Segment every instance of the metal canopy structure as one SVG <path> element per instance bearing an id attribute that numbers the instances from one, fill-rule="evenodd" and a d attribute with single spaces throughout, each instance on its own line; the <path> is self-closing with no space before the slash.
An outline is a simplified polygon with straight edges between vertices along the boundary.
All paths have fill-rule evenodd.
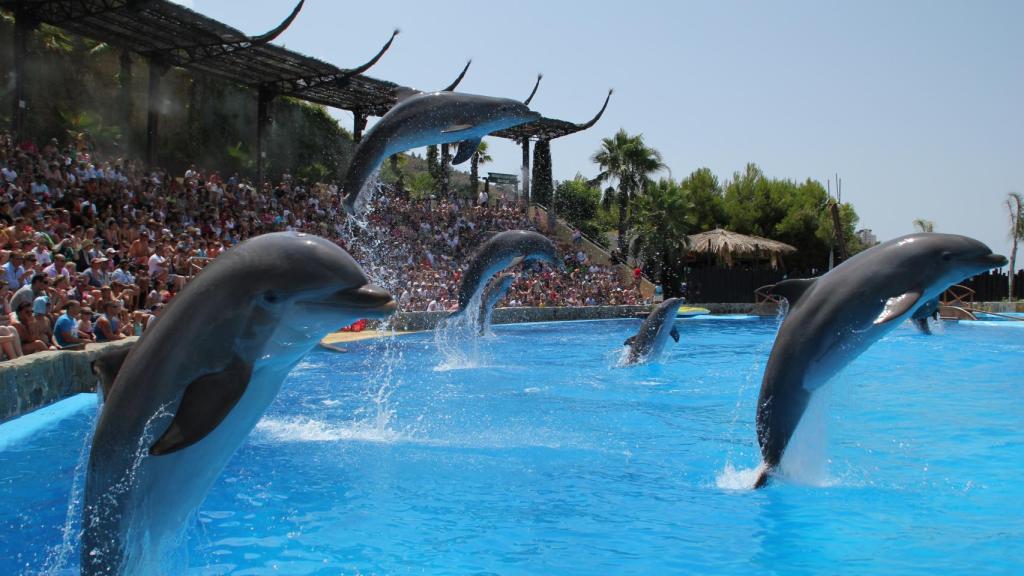
<path id="1" fill-rule="evenodd" d="M 16 135 L 22 130 L 26 111 L 24 83 L 27 73 L 24 68 L 28 35 L 42 22 L 122 49 L 122 97 L 127 111 L 130 107 L 131 52 L 143 56 L 149 63 L 149 102 L 158 102 L 161 77 L 171 67 L 180 67 L 258 90 L 257 139 L 257 181 L 262 182 L 266 125 L 270 120 L 270 105 L 276 96 L 286 96 L 353 112 L 353 138 L 360 140 L 368 116 L 382 116 L 403 97 L 418 92 L 414 89 L 363 75 L 390 47 L 397 33 L 397 29 L 373 58 L 354 68 L 344 69 L 270 43 L 293 23 L 306 0 L 301 0 L 280 24 L 262 35 L 250 36 L 232 27 L 168 0 L 0 0 L 0 7 L 15 13 L 15 81 L 11 129 Z M 548 118 L 494 133 L 495 137 L 510 139 L 523 145 L 523 194 L 529 196 L 529 141 L 538 141 L 549 157 L 548 141 L 593 127 L 607 107 L 611 90 L 601 109 L 589 122 L 580 124 Z M 147 126 L 147 163 L 155 164 L 159 117 L 158 106 L 150 105 Z M 469 62 L 454 81 L 443 90 L 454 90 L 465 76 Z M 540 74 L 527 101 L 527 105 L 536 93 L 541 79 Z M 543 164 L 550 174 L 550 157 Z"/>
<path id="2" fill-rule="evenodd" d="M 301 0 L 286 19 L 271 31 L 258 36 L 249 36 L 234 28 L 167 0 L 0 0 L 0 7 L 13 11 L 17 18 L 47 24 L 139 54 L 160 65 L 181 67 L 247 86 L 269 89 L 278 95 L 287 95 L 332 107 L 375 115 L 385 113 L 409 87 L 360 75 L 376 63 L 391 44 L 397 30 L 380 51 L 364 64 L 352 69 L 341 69 L 333 65 L 270 43 L 290 25 L 303 5 Z"/>

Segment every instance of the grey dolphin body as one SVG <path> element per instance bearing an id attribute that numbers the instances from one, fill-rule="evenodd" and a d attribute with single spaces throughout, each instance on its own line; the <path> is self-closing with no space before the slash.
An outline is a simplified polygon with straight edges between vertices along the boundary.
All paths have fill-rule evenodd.
<path id="1" fill-rule="evenodd" d="M 481 306 L 477 321 L 478 327 L 478 334 L 482 336 L 485 335 L 491 323 L 494 307 L 507 293 L 515 279 L 515 274 L 504 274 L 492 280 L 486 287 L 481 298 Z"/>
<path id="2" fill-rule="evenodd" d="M 500 232 L 489 239 L 480 246 L 472 257 L 469 265 L 462 276 L 459 289 L 457 314 L 463 313 L 472 300 L 480 294 L 488 282 L 494 275 L 510 266 L 523 262 L 543 261 L 560 268 L 564 266 L 557 255 L 555 246 L 550 239 L 536 232 L 519 230 Z"/>
<path id="3" fill-rule="evenodd" d="M 629 349 L 627 364 L 634 364 L 657 358 L 663 350 L 669 337 L 678 342 L 679 334 L 674 324 L 680 307 L 685 301 L 681 298 L 670 298 L 663 301 L 643 322 L 637 334 L 627 339 L 624 343 Z"/>
<path id="4" fill-rule="evenodd" d="M 434 144 L 461 143 L 452 163 L 457 164 L 469 159 L 476 150 L 481 138 L 492 132 L 534 121 L 541 116 L 521 102 L 515 100 L 452 92 L 420 93 L 407 98 L 390 109 L 366 134 L 357 146 L 344 181 L 343 191 L 346 195 L 342 203 L 349 214 L 354 212 L 364 185 L 387 157 L 406 150 Z"/>
<path id="5" fill-rule="evenodd" d="M 296 233 L 273 233 L 249 239 L 216 259 L 170 303 L 159 323 L 142 337 L 126 357 L 94 366 L 107 388 L 89 456 L 83 513 L 82 574 L 165 574 L 167 558 L 174 560 L 184 527 L 218 475 L 274 398 L 289 370 L 331 330 L 360 318 L 384 317 L 394 311 L 395 303 L 387 292 L 370 284 L 356 262 L 340 247 L 322 238 Z"/>
<path id="6" fill-rule="evenodd" d="M 754 487 L 758 488 L 766 484 L 770 473 L 777 467 L 813 393 L 870 346 L 912 315 L 918 307 L 937 297 L 949 286 L 980 272 L 1004 265 L 1007 259 L 994 253 L 984 244 L 968 237 L 948 234 L 920 233 L 901 237 L 873 247 L 851 258 L 818 279 L 785 280 L 762 290 L 788 299 L 789 310 L 778 332 L 764 373 L 756 417 L 758 439 L 764 462 Z"/>
<path id="7" fill-rule="evenodd" d="M 938 314 L 939 302 L 938 298 L 935 298 L 922 305 L 911 317 L 912 322 L 921 333 L 929 335 L 932 333 L 929 323 L 929 318 L 937 318 Z"/>

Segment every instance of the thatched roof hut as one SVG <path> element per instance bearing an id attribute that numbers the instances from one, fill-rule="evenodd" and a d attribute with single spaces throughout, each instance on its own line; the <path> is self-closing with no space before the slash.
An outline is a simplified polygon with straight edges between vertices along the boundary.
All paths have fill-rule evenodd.
<path id="1" fill-rule="evenodd" d="M 769 260 L 772 268 L 778 268 L 781 261 L 781 256 L 796 252 L 796 248 L 788 244 L 757 236 L 739 234 L 721 228 L 689 236 L 690 242 L 690 254 L 696 258 L 700 255 L 713 256 L 728 267 L 741 260 L 756 261 Z"/>

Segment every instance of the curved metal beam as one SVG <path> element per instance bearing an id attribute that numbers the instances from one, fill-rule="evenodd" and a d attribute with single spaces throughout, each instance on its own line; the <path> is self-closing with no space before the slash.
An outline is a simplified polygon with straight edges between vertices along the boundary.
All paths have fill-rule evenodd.
<path id="1" fill-rule="evenodd" d="M 377 63 L 384 54 L 391 46 L 395 38 L 400 32 L 400 30 L 396 28 L 389 39 L 373 58 L 362 65 L 356 68 L 346 71 L 343 76 L 345 78 L 361 74 Z"/>
<path id="2" fill-rule="evenodd" d="M 577 124 L 578 130 L 584 130 L 589 128 L 593 126 L 601 117 L 605 111 L 608 105 L 611 96 L 614 90 L 610 89 L 607 94 L 606 99 L 603 105 L 596 115 L 588 122 L 583 124 Z"/>
<path id="3" fill-rule="evenodd" d="M 465 66 L 457 78 L 447 87 L 442 90 L 444 92 L 449 92 L 454 91 L 456 87 L 460 84 L 467 72 L 473 60 L 471 59 L 467 61 Z"/>
<path id="4" fill-rule="evenodd" d="M 289 16 L 276 27 L 264 34 L 250 37 L 249 40 L 253 46 L 263 45 L 273 40 L 288 28 L 297 16 L 304 4 L 304 0 L 300 0 Z"/>
<path id="5" fill-rule="evenodd" d="M 536 93 L 539 87 L 540 82 L 543 77 L 543 74 L 538 74 L 535 84 L 529 96 L 523 103 L 528 106 L 532 100 Z"/>

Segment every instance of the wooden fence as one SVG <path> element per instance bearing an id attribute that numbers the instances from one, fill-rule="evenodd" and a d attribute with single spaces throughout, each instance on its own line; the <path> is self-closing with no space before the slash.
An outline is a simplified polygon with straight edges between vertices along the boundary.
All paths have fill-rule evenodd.
<path id="1" fill-rule="evenodd" d="M 687 300 L 693 303 L 755 303 L 754 291 L 760 287 L 777 282 L 786 277 L 798 278 L 804 276 L 791 274 L 787 277 L 782 271 L 715 268 L 690 268 L 685 271 L 685 280 L 687 284 Z M 981 302 L 1001 301 L 1008 297 L 1008 278 L 1006 273 L 996 272 L 988 272 L 959 283 L 975 291 L 974 300 Z M 1015 280 L 1015 299 L 1024 299 L 1024 271 L 1018 271 Z"/>

